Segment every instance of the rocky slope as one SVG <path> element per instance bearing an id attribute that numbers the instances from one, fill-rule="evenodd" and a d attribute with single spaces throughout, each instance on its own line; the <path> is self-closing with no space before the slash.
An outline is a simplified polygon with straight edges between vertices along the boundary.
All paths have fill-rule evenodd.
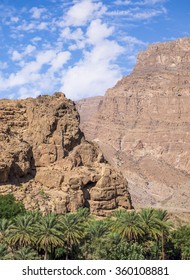
<path id="1" fill-rule="evenodd" d="M 88 140 L 95 140 L 101 147 L 108 161 L 113 164 L 123 173 L 128 180 L 130 192 L 132 196 L 135 207 L 153 206 L 154 207 L 163 207 L 175 212 L 175 211 L 190 212 L 190 115 L 189 111 L 190 105 L 190 38 L 185 38 L 174 41 L 150 45 L 147 50 L 139 53 L 137 63 L 131 75 L 125 77 L 112 88 L 107 91 L 104 97 L 96 100 L 94 111 L 90 118 L 86 118 L 89 102 L 92 107 L 92 101 L 87 99 L 79 101 L 77 105 L 82 121 L 81 126 Z"/>
<path id="2" fill-rule="evenodd" d="M 84 136 L 79 127 L 79 115 L 73 102 L 65 98 L 64 94 L 57 93 L 52 96 L 41 96 L 35 99 L 30 98 L 23 100 L 0 100 L 0 194 L 13 193 L 19 201 L 23 201 L 27 209 L 39 209 L 45 213 L 52 212 L 63 213 L 73 211 L 80 207 L 89 207 L 92 214 L 103 216 L 108 215 L 113 210 L 119 207 L 129 209 L 132 207 L 130 197 L 127 188 L 127 182 L 121 174 L 113 169 L 106 161 L 97 145 L 91 142 L 85 141 Z"/>

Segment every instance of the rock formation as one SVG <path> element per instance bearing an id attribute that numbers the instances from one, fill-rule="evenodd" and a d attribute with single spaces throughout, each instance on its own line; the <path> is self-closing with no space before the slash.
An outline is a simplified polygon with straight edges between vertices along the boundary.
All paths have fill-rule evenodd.
<path id="1" fill-rule="evenodd" d="M 87 99 L 79 101 L 77 105 L 82 121 L 81 127 L 83 130 L 87 139 L 96 141 L 100 146 L 107 160 L 120 170 L 128 180 L 129 184 L 129 188 L 135 208 L 149 206 L 167 208 L 169 211 L 190 212 L 190 114 L 189 110 L 190 106 L 190 38 L 184 38 L 174 41 L 150 45 L 147 50 L 139 53 L 137 63 L 131 75 L 125 77 L 112 88 L 107 91 L 104 97 L 98 97 L 93 109 L 94 113 L 90 118 L 86 118 L 88 103 L 92 108 L 92 101 Z"/>
<path id="2" fill-rule="evenodd" d="M 121 174 L 113 169 L 106 161 L 97 145 L 92 142 L 85 141 L 84 136 L 79 127 L 79 115 L 73 102 L 65 98 L 64 94 L 57 93 L 52 96 L 40 96 L 35 99 L 30 98 L 23 100 L 0 100 L 0 194 L 13 193 L 18 200 L 23 201 L 27 209 L 33 210 L 38 209 L 45 213 L 51 212 L 62 213 L 73 211 L 80 207 L 89 207 L 92 214 L 103 216 L 108 215 L 113 210 L 119 207 L 129 209 L 132 207 L 130 197 L 127 188 L 127 182 Z"/>

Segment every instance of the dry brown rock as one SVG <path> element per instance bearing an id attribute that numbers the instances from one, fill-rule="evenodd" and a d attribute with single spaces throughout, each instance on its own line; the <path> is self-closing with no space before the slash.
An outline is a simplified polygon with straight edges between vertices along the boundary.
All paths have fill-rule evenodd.
<path id="1" fill-rule="evenodd" d="M 175 41 L 150 45 L 146 51 L 140 52 L 137 63 L 132 73 L 117 83 L 116 86 L 106 92 L 105 96 L 101 98 L 94 98 L 94 113 L 89 119 L 89 113 L 87 112 L 88 105 L 93 106 L 91 100 L 86 99 L 78 102 L 77 106 L 82 119 L 81 128 L 84 132 L 87 139 L 96 141 L 100 146 L 107 160 L 120 170 L 128 180 L 130 192 L 132 196 L 135 208 L 148 206 L 159 207 L 163 207 L 173 211 L 190 212 L 190 115 L 189 111 L 190 105 L 190 38 L 183 38 Z"/>
<path id="2" fill-rule="evenodd" d="M 65 98 L 64 94 L 57 93 L 52 96 L 40 96 L 35 99 L 30 98 L 23 100 L 16 101 L 10 100 L 1 100 L 0 107 L 0 194 L 13 193 L 19 201 L 23 201 L 27 209 L 40 209 L 43 213 L 52 212 L 62 213 L 74 211 L 80 207 L 88 207 L 92 214 L 103 216 L 108 215 L 113 210 L 119 207 L 129 209 L 132 207 L 130 197 L 127 188 L 127 182 L 121 174 L 113 169 L 106 161 L 97 145 L 91 142 L 85 141 L 84 136 L 79 127 L 79 115 L 73 102 Z"/>

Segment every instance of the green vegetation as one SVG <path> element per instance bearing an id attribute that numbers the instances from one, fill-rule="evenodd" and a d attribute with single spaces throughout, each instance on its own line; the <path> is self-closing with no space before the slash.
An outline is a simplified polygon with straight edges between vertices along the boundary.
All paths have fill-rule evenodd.
<path id="1" fill-rule="evenodd" d="M 26 212 L 21 205 L 12 200 L 14 204 L 19 205 L 20 212 L 15 210 L 11 210 L 10 215 L 1 213 L 0 226 L 0 259 L 28 260 L 41 259 L 80 259 L 99 260 L 108 259 L 113 260 L 164 259 L 190 259 L 190 243 L 189 239 L 190 233 L 190 225 L 183 226 L 179 228 L 174 229 L 166 211 L 164 210 L 147 208 L 138 212 L 132 211 L 119 210 L 115 211 L 111 217 L 107 218 L 97 219 L 90 215 L 87 208 L 80 209 L 75 213 L 70 213 L 62 215 L 51 214 L 43 215 L 37 212 Z M 1 209 L 5 209 L 2 202 L 12 197 L 1 199 Z"/>
<path id="2" fill-rule="evenodd" d="M 15 198 L 12 194 L 9 194 L 5 195 L 0 195 L 0 220 L 1 218 L 5 218 L 9 219 L 16 216 L 16 215 L 20 214 L 24 214 L 25 210 L 23 204 L 19 202 L 16 202 Z"/>

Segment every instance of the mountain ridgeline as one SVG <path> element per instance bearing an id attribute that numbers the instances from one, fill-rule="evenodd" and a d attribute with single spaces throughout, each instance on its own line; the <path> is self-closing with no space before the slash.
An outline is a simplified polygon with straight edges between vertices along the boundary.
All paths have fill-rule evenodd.
<path id="1" fill-rule="evenodd" d="M 190 213 L 190 115 L 189 111 L 190 105 L 190 38 L 184 38 L 174 41 L 150 45 L 148 49 L 139 53 L 136 66 L 130 75 L 122 78 L 113 88 L 107 90 L 105 96 L 89 99 L 84 99 L 77 102 L 77 107 L 81 117 L 81 128 L 88 140 L 95 140 L 101 148 L 107 160 L 119 170 L 120 170 L 127 179 L 129 184 L 129 188 L 135 208 L 148 207 L 161 207 L 167 209 L 171 212 L 180 214 Z M 91 116 L 88 110 L 90 106 Z"/>

